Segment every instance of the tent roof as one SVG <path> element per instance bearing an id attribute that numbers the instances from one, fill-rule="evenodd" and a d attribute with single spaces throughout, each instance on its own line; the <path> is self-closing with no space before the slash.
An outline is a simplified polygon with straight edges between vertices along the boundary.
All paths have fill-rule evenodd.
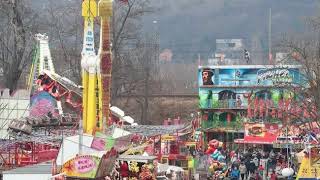
<path id="1" fill-rule="evenodd" d="M 183 172 L 184 170 L 183 168 L 176 166 L 170 166 L 172 165 L 158 163 L 157 165 L 158 167 L 158 172 L 165 172 L 169 170 L 172 170 L 178 172 Z"/>
<path id="2" fill-rule="evenodd" d="M 177 133 L 175 132 L 180 131 L 186 128 L 186 125 L 182 124 L 184 125 L 173 125 L 165 126 L 147 125 L 127 126 L 123 126 L 124 129 L 132 133 L 140 134 L 144 136 L 152 136 L 159 135 Z"/>
<path id="3" fill-rule="evenodd" d="M 116 159 L 126 161 L 133 161 L 147 163 L 149 161 L 155 160 L 158 157 L 156 156 L 150 156 L 134 155 L 121 155 Z"/>

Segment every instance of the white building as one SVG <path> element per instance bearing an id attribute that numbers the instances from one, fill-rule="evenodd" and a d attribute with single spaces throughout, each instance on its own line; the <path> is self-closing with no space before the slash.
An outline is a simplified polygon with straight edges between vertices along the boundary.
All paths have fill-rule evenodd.
<path id="1" fill-rule="evenodd" d="M 214 55 L 210 58 L 208 59 L 208 63 L 212 65 L 219 65 L 217 64 L 223 65 L 227 65 L 231 64 L 236 65 L 243 64 L 244 60 L 244 51 L 245 47 L 242 39 L 216 39 L 216 49 Z"/>

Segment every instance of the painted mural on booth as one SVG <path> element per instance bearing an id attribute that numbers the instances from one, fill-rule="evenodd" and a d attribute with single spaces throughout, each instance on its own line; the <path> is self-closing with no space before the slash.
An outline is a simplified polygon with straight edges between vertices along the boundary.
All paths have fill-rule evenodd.
<path id="1" fill-rule="evenodd" d="M 80 155 L 82 156 L 78 156 L 70 160 L 65 163 L 64 164 L 62 168 L 62 172 L 64 172 L 67 176 L 72 177 L 88 178 L 92 178 L 96 177 L 97 172 L 101 158 L 95 156 L 89 155 Z"/>
<path id="2" fill-rule="evenodd" d="M 45 91 L 40 91 L 36 93 L 31 97 L 30 110 L 30 116 L 35 117 L 41 117 L 46 115 L 55 117 L 54 116 L 58 115 L 57 108 L 57 102 L 55 98 L 49 93 Z"/>
<path id="3" fill-rule="evenodd" d="M 289 83 L 294 83 L 299 84 L 302 78 L 301 74 L 299 71 L 299 66 L 280 67 L 272 66 L 225 66 L 227 67 L 221 66 L 211 66 L 213 67 L 207 66 L 209 67 L 200 67 L 198 71 L 198 80 L 200 88 L 202 87 L 217 86 L 268 86 L 279 85 Z"/>
<path id="4" fill-rule="evenodd" d="M 198 77 L 199 83 L 199 105 L 200 109 L 224 108 L 239 109 L 247 108 L 248 106 L 252 106 L 254 101 L 262 99 L 268 101 L 268 106 L 273 107 L 279 107 L 279 101 L 284 100 L 295 98 L 293 93 L 286 89 L 287 85 L 301 84 L 301 75 L 298 68 L 294 67 L 288 68 L 277 68 L 273 67 L 265 68 L 265 66 L 261 66 L 260 68 L 253 68 L 256 66 L 250 66 L 246 67 L 242 66 L 241 68 L 226 68 L 222 67 L 200 68 Z"/>

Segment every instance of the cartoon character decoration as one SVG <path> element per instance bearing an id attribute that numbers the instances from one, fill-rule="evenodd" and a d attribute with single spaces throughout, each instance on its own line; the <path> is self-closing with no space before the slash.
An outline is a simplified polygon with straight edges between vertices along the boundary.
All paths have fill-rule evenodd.
<path id="1" fill-rule="evenodd" d="M 210 166 L 209 167 L 209 172 L 214 175 L 215 175 L 218 173 L 219 175 L 224 174 L 225 171 L 227 170 L 226 159 L 225 155 L 223 155 L 222 150 L 223 143 L 215 139 L 209 141 L 209 147 L 206 152 L 206 153 L 209 157 L 208 161 L 209 161 Z"/>
<path id="2" fill-rule="evenodd" d="M 219 143 L 220 143 L 218 140 L 214 139 L 210 141 L 209 140 L 208 146 L 209 146 L 206 152 L 207 155 L 209 155 L 213 154 L 218 147 L 219 147 Z"/>

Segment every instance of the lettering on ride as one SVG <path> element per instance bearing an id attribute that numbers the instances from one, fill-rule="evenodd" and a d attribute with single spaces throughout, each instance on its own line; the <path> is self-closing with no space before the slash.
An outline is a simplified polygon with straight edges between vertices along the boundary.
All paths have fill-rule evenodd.
<path id="1" fill-rule="evenodd" d="M 91 171 L 96 168 L 96 165 L 93 159 L 89 158 L 85 158 L 81 157 L 83 158 L 76 159 L 74 163 L 76 170 L 81 173 L 86 173 Z"/>
<path id="2" fill-rule="evenodd" d="M 258 79 L 257 83 L 259 84 L 263 81 L 265 80 L 269 80 L 270 78 L 275 85 L 275 83 L 279 83 L 292 82 L 292 79 L 289 74 L 289 70 L 287 69 L 274 69 L 270 70 L 262 70 L 258 72 L 258 76 L 257 79 Z"/>

